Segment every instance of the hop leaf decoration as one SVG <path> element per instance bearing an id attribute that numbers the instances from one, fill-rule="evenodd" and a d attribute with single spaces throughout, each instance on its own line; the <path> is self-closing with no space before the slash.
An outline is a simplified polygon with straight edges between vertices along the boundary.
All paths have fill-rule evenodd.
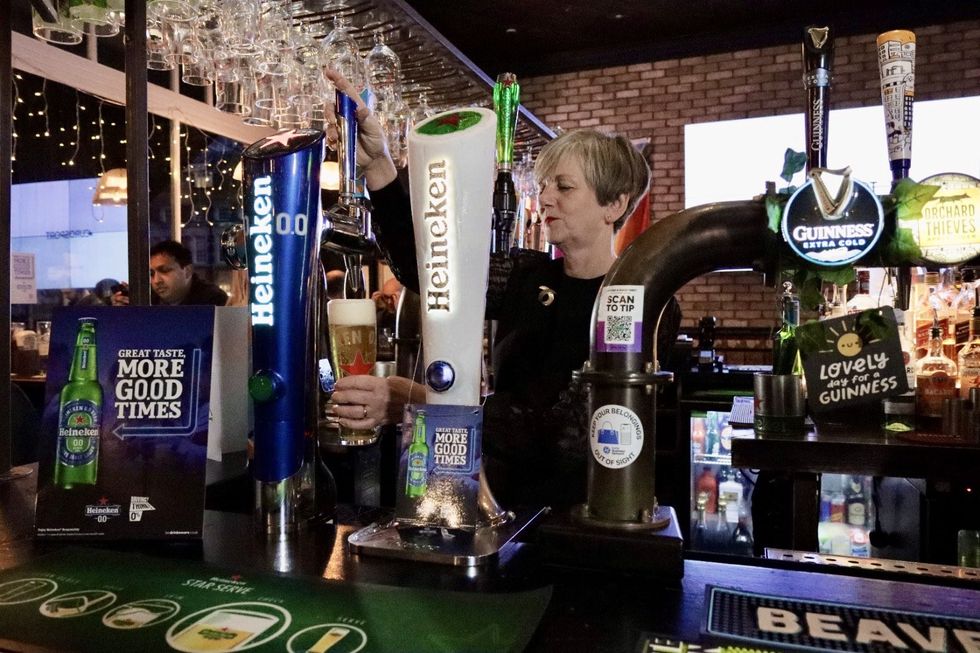
<path id="1" fill-rule="evenodd" d="M 822 292 L 823 282 L 831 283 L 840 286 L 848 285 L 856 279 L 856 273 L 853 267 L 847 266 L 841 268 L 821 269 L 810 269 L 804 268 L 793 271 L 793 285 L 798 289 L 800 302 L 802 307 L 809 310 L 816 310 L 827 301 Z"/>
<path id="2" fill-rule="evenodd" d="M 912 262 L 921 260 L 922 256 L 921 250 L 918 244 L 915 240 L 912 230 L 908 228 L 899 227 L 895 231 L 893 238 L 887 243 L 884 256 L 888 260 L 893 261 Z"/>
<path id="3" fill-rule="evenodd" d="M 789 183 L 797 172 L 801 171 L 805 166 L 807 158 L 805 153 L 795 151 L 788 147 L 784 154 L 784 162 L 781 174 L 782 179 Z"/>
<path id="4" fill-rule="evenodd" d="M 811 320 L 799 326 L 796 333 L 799 350 L 801 354 L 805 358 L 825 348 L 828 338 L 828 333 L 822 321 Z"/>
<path id="5" fill-rule="evenodd" d="M 776 234 L 780 233 L 782 215 L 786 202 L 786 196 L 779 194 L 767 194 L 765 197 L 765 206 L 767 214 L 769 230 Z"/>
<path id="6" fill-rule="evenodd" d="M 896 216 L 899 221 L 912 221 L 920 219 L 923 206 L 939 191 L 940 187 L 935 185 L 919 184 L 907 178 L 902 180 L 897 184 L 892 193 L 896 204 Z"/>

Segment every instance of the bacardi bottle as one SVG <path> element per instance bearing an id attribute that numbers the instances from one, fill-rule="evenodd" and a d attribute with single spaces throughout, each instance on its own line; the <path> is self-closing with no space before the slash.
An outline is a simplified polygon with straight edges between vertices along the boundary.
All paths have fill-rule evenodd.
<path id="1" fill-rule="evenodd" d="M 918 423 L 925 431 L 938 432 L 942 420 L 943 400 L 956 398 L 957 364 L 943 353 L 943 341 L 944 331 L 936 315 L 931 331 L 927 354 L 916 363 L 916 408 Z"/>

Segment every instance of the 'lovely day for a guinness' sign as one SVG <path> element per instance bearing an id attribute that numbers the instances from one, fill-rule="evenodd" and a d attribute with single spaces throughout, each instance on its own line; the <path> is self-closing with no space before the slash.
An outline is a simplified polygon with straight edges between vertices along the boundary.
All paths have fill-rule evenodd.
<path id="1" fill-rule="evenodd" d="M 848 264 L 860 258 L 876 244 L 883 229 L 883 212 L 879 200 L 867 186 L 860 182 L 849 178 L 849 170 L 845 173 L 844 180 L 836 197 L 831 198 L 820 177 L 821 169 L 811 172 L 812 179 L 803 185 L 790 197 L 785 208 L 782 223 L 782 235 L 793 251 L 803 259 L 820 266 L 838 266 Z"/>
<path id="2" fill-rule="evenodd" d="M 799 327 L 797 332 L 807 386 L 808 404 L 813 412 L 825 412 L 839 407 L 880 401 L 884 397 L 902 394 L 908 391 L 907 377 L 893 309 L 888 306 L 833 319 L 807 323 Z"/>

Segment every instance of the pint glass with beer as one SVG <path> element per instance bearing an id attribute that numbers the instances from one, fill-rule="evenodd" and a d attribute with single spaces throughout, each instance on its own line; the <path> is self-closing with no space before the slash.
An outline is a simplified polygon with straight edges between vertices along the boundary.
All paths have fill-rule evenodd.
<path id="1" fill-rule="evenodd" d="M 328 302 L 327 306 L 331 359 L 336 379 L 358 374 L 370 374 L 374 368 L 376 357 L 376 305 L 373 299 L 335 299 Z M 339 427 L 339 444 L 355 446 L 371 444 L 377 441 L 379 434 L 377 429 L 361 430 Z"/>

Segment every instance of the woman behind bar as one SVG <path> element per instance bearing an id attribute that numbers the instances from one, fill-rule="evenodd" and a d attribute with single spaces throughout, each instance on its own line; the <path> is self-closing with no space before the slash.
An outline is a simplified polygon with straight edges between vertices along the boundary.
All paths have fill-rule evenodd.
<path id="1" fill-rule="evenodd" d="M 484 405 L 483 464 L 491 489 L 504 506 L 545 505 L 565 507 L 585 500 L 587 435 L 584 397 L 569 389 L 572 375 L 589 357 L 592 309 L 604 276 L 614 262 L 613 237 L 648 187 L 650 174 L 646 161 L 625 137 L 606 135 L 590 129 L 565 133 L 543 147 L 534 166 L 547 240 L 561 250 L 564 257 L 552 260 L 539 252 L 522 251 L 516 256 L 491 257 L 486 318 L 498 321 L 493 353 L 494 393 Z M 374 208 L 373 219 L 377 238 L 395 275 L 407 288 L 419 290 L 410 202 L 399 181 L 379 123 L 358 99 L 359 146 L 358 161 L 363 167 Z M 368 428 L 400 420 L 405 403 L 425 401 L 423 386 L 399 377 L 351 376 L 338 380 L 333 398 L 342 425 L 354 428 Z M 660 324 L 661 342 L 673 342 L 681 318 L 675 301 Z M 340 89 L 357 98 L 347 81 L 331 71 L 327 73 Z"/>

